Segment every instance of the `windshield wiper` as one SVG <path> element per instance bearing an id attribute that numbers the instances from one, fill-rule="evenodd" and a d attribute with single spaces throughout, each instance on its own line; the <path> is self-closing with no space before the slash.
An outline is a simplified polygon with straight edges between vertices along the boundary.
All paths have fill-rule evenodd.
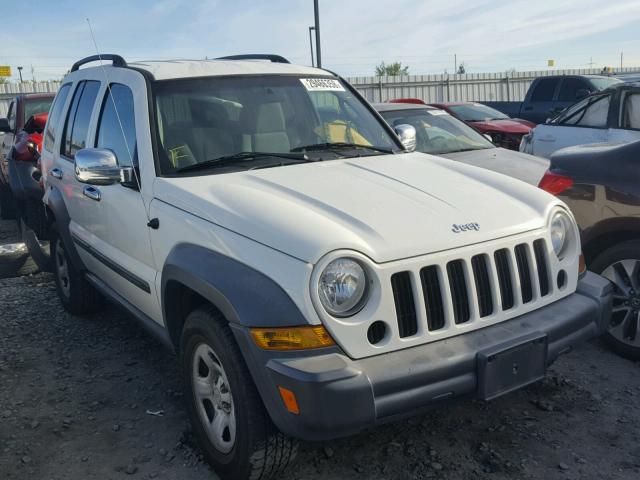
<path id="1" fill-rule="evenodd" d="M 340 148 L 362 149 L 366 149 L 383 153 L 389 154 L 393 154 L 394 150 L 374 146 L 343 142 L 329 142 L 323 143 L 315 144 L 293 148 L 291 152 L 311 151 L 324 150 L 328 150 Z"/>
<path id="2" fill-rule="evenodd" d="M 304 153 L 288 153 L 266 152 L 253 152 L 245 151 L 212 159 L 202 162 L 182 167 L 175 170 L 175 173 L 179 173 L 217 167 L 224 166 L 242 161 L 251 161 L 259 159 L 271 157 L 288 159 L 300 162 L 314 162 L 314 159 L 309 159 Z"/>

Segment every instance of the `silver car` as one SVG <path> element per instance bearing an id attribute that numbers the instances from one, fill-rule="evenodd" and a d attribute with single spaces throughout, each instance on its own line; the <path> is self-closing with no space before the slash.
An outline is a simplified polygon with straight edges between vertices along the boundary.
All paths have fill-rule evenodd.
<path id="1" fill-rule="evenodd" d="M 449 115 L 446 111 L 425 105 L 393 103 L 381 103 L 372 105 L 392 127 L 401 124 L 412 125 L 416 130 L 416 150 L 424 153 L 436 155 L 502 173 L 537 186 L 549 166 L 549 160 L 522 153 L 497 147 L 486 137 L 453 116 Z"/>

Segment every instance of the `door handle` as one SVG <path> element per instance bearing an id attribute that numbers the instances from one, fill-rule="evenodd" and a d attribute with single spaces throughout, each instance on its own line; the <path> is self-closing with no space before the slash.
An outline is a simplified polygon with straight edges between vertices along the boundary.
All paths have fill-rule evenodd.
<path id="1" fill-rule="evenodd" d="M 87 197 L 95 201 L 100 201 L 101 199 L 101 193 L 99 189 L 95 187 L 91 186 L 85 186 L 83 190 L 83 194 Z"/>
<path id="2" fill-rule="evenodd" d="M 52 177 L 59 179 L 62 179 L 63 177 L 63 171 L 57 167 L 50 170 L 49 173 Z"/>

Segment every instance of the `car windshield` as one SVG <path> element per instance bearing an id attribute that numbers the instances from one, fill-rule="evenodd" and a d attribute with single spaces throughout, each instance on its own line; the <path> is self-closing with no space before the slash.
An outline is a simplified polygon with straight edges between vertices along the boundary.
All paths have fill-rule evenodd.
<path id="1" fill-rule="evenodd" d="M 379 155 L 402 148 L 390 133 L 359 99 L 335 77 L 303 77 L 287 75 L 216 77 L 171 80 L 155 82 L 153 87 L 161 170 L 164 175 L 180 171 L 209 170 L 213 173 L 281 165 L 296 160 L 324 160 L 365 155 Z M 297 151 L 298 155 L 282 155 Z M 261 162 L 259 166 L 253 165 L 253 161 Z M 268 153 L 281 154 L 269 157 Z"/>
<path id="2" fill-rule="evenodd" d="M 452 105 L 448 107 L 456 116 L 465 121 L 480 121 L 495 120 L 508 119 L 508 116 L 497 110 L 481 104 L 469 103 L 470 104 Z"/>
<path id="3" fill-rule="evenodd" d="M 593 86 L 599 91 L 603 90 L 619 83 L 624 83 L 619 79 L 610 77 L 608 78 L 591 78 L 589 79 Z"/>
<path id="4" fill-rule="evenodd" d="M 37 99 L 27 100 L 25 103 L 25 121 L 27 121 L 32 115 L 42 113 L 46 113 L 49 111 L 53 98 L 46 98 L 44 99 Z"/>
<path id="5" fill-rule="evenodd" d="M 479 133 L 461 121 L 442 110 L 421 108 L 421 109 L 394 110 L 379 112 L 391 126 L 406 124 L 412 125 L 416 130 L 416 149 L 421 152 L 431 154 L 444 154 L 472 150 L 495 148 L 495 146 Z"/>

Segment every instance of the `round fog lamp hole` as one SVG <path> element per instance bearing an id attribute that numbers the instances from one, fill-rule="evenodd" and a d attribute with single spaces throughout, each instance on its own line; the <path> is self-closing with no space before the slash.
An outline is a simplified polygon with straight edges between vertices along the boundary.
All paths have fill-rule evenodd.
<path id="1" fill-rule="evenodd" d="M 368 340 L 371 344 L 376 345 L 384 339 L 386 335 L 387 328 L 384 322 L 380 321 L 374 321 L 369 327 L 367 332 L 367 336 Z"/>
<path id="2" fill-rule="evenodd" d="M 558 273 L 557 278 L 557 288 L 562 289 L 566 284 L 567 279 L 567 275 L 565 271 L 561 269 Z"/>

